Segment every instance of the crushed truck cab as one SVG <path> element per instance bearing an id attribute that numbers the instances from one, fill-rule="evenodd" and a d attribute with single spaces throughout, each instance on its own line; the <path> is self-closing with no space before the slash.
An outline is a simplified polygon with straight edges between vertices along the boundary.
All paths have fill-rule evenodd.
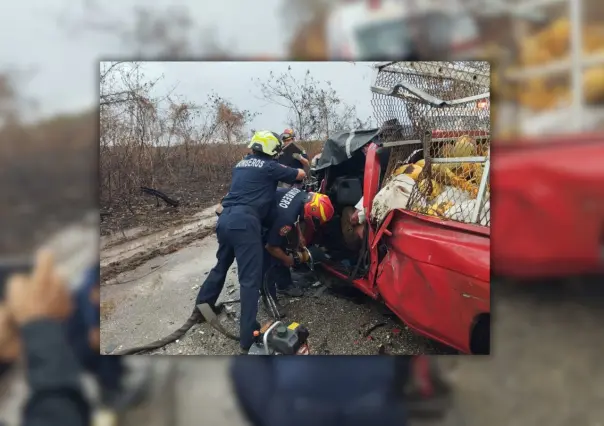
<path id="1" fill-rule="evenodd" d="M 414 331 L 465 353 L 488 354 L 490 350 L 490 161 L 489 78 L 488 62 L 482 63 L 481 69 L 450 63 L 396 63 L 379 64 L 374 93 L 374 112 L 381 125 L 378 129 L 347 132 L 327 140 L 320 160 L 313 173 L 314 190 L 328 194 L 336 211 L 333 221 L 319 229 L 307 231 L 306 240 L 322 248 L 327 258 L 321 262 L 320 272 L 356 287 L 372 298 L 381 300 Z M 356 218 L 363 216 L 367 219 L 360 225 Z"/>

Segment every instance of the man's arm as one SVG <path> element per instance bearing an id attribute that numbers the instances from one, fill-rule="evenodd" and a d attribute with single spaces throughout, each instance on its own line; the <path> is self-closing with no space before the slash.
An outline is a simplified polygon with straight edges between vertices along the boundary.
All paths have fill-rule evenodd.
<path id="1" fill-rule="evenodd" d="M 300 223 L 297 223 L 296 226 L 296 231 L 298 236 L 298 240 L 299 244 L 298 245 L 300 250 L 306 247 L 306 241 Z"/>
<path id="2" fill-rule="evenodd" d="M 286 266 L 291 268 L 294 264 L 294 260 L 292 256 L 286 254 L 280 247 L 267 244 L 266 249 L 271 255 L 282 262 Z"/>
<path id="3" fill-rule="evenodd" d="M 287 255 L 281 247 L 283 247 L 286 239 L 285 235 L 293 228 L 288 225 L 284 225 L 276 221 L 269 230 L 267 237 L 267 243 L 265 247 L 269 254 L 282 262 L 285 266 L 290 267 L 294 265 L 294 260 L 292 256 Z"/>
<path id="4" fill-rule="evenodd" d="M 293 155 L 293 158 L 297 160 L 301 163 L 306 174 L 308 174 L 310 169 L 310 164 L 308 159 L 306 153 L 301 154 L 297 153 Z"/>
<path id="5" fill-rule="evenodd" d="M 25 356 L 28 381 L 31 393 L 23 414 L 23 426 L 89 426 L 90 414 L 80 382 L 80 366 L 65 336 L 64 321 L 73 313 L 73 302 L 68 288 L 57 272 L 52 255 L 46 251 L 42 251 L 38 254 L 33 273 L 29 275 L 13 275 L 8 282 L 6 302 L 14 321 L 18 325 L 22 341 L 22 351 Z"/>
<path id="6" fill-rule="evenodd" d="M 306 177 L 306 173 L 304 170 L 291 168 L 278 163 L 276 161 L 271 164 L 271 175 L 274 180 L 291 184 L 296 183 L 294 182 L 302 180 Z"/>
<path id="7" fill-rule="evenodd" d="M 90 422 L 90 408 L 84 396 L 80 380 L 80 366 L 65 337 L 63 325 L 58 321 L 47 319 L 39 319 L 25 324 L 20 328 L 27 367 L 28 382 L 31 390 L 30 396 L 24 411 L 23 426 L 88 426 Z"/>

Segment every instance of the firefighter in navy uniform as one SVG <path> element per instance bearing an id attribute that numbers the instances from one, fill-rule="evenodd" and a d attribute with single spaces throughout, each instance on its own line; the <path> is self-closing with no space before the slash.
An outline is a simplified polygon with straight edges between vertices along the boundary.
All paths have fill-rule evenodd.
<path id="1" fill-rule="evenodd" d="M 443 379 L 434 359 L 426 356 L 374 356 L 318 357 L 293 357 L 238 357 L 233 360 L 230 372 L 233 385 L 239 406 L 253 426 L 299 426 L 311 424 L 315 426 L 366 426 L 372 424 L 383 426 L 406 426 L 411 419 L 440 420 L 448 414 L 452 401 L 452 386 Z"/>
<path id="2" fill-rule="evenodd" d="M 272 297 L 276 300 L 276 292 L 295 297 L 301 296 L 301 290 L 293 285 L 290 269 L 299 261 L 297 256 L 285 253 L 287 248 L 291 249 L 295 254 L 300 246 L 304 247 L 305 243 L 299 232 L 298 223 L 305 222 L 313 226 L 319 226 L 331 220 L 334 214 L 334 208 L 328 196 L 317 193 L 311 193 L 295 188 L 288 189 L 284 188 L 278 188 L 276 194 L 274 218 L 271 227 L 267 230 L 266 241 L 266 249 L 264 263 L 266 277 Z"/>
<path id="3" fill-rule="evenodd" d="M 27 403 L 23 406 L 21 426 L 88 426 L 91 422 L 91 409 L 82 386 L 81 374 L 83 372 L 75 352 L 67 339 L 64 324 L 73 310 L 73 302 L 66 284 L 60 277 L 49 252 L 40 252 L 33 273 L 11 276 L 6 285 L 6 297 L 0 305 L 0 375 L 8 370 L 21 356 L 25 362 L 27 383 L 29 388 Z M 5 274 L 0 269 L 0 277 Z"/>
<path id="4" fill-rule="evenodd" d="M 310 170 L 310 163 L 306 151 L 302 150 L 302 153 L 297 153 L 293 154 L 294 161 L 293 166 L 297 168 L 302 169 L 308 174 Z M 290 144 L 295 142 L 296 138 L 295 131 L 289 128 L 285 129 L 281 135 L 281 139 L 284 147 L 288 146 Z M 298 181 L 291 185 L 284 182 L 279 183 L 279 187 L 287 188 L 292 187 L 302 188 L 302 183 Z"/>
<path id="5" fill-rule="evenodd" d="M 227 273 L 234 260 L 237 260 L 240 289 L 241 310 L 240 325 L 240 346 L 244 354 L 253 343 L 253 332 L 259 328 L 256 318 L 257 313 L 259 293 L 262 281 L 262 264 L 263 248 L 261 232 L 262 226 L 269 218 L 274 202 L 274 197 L 278 182 L 292 183 L 307 176 L 303 170 L 286 167 L 276 162 L 275 157 L 281 150 L 282 142 L 278 134 L 267 131 L 261 131 L 254 134 L 248 146 L 252 151 L 233 168 L 231 188 L 222 201 L 222 211 L 218 219 L 216 231 L 219 245 L 217 253 L 217 264 L 208 275 L 200 289 L 195 302 L 196 306 L 206 303 L 214 307 L 224 285 Z"/>

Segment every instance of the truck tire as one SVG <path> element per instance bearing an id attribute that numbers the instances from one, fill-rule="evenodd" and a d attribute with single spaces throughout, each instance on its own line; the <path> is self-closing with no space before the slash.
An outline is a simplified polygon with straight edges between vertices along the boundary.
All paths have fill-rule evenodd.
<path id="1" fill-rule="evenodd" d="M 472 354 L 481 355 L 490 355 L 490 314 L 484 313 L 479 315 L 475 318 L 470 337 L 470 347 Z"/>

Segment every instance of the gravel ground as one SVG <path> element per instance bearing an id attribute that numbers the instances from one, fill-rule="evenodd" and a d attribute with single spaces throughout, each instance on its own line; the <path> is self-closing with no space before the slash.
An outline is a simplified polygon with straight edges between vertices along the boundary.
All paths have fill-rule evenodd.
<path id="1" fill-rule="evenodd" d="M 375 355 L 382 353 L 398 355 L 447 353 L 452 351 L 414 333 L 391 315 L 387 315 L 362 296 L 355 302 L 327 290 L 322 292 L 320 296 L 313 295 L 325 288 L 321 287 L 306 290 L 304 297 L 292 299 L 280 298 L 282 305 L 287 306 L 289 319 L 307 326 L 311 333 L 310 337 L 311 353 L 317 355 Z M 238 355 L 238 344 L 226 338 L 206 324 L 198 324 L 189 333 L 177 341 L 150 353 L 157 355 Z M 231 313 L 223 316 L 222 325 L 237 334 L 238 309 L 233 306 Z M 260 323 L 264 323 L 270 320 L 265 310 L 261 307 L 259 314 Z"/>
<path id="2" fill-rule="evenodd" d="M 188 319 L 201 282 L 214 264 L 217 244 L 214 234 L 166 255 L 149 258 L 134 269 L 117 275 L 110 285 L 103 285 L 101 295 L 101 343 L 106 353 L 153 341 L 169 334 Z M 305 288 L 303 297 L 280 299 L 288 311 L 287 318 L 309 327 L 311 351 L 316 354 L 353 355 L 371 355 L 380 352 L 392 354 L 428 354 L 451 353 L 451 350 L 415 334 L 380 304 L 372 301 L 359 292 L 335 293 L 321 285 L 312 273 L 294 274 L 294 281 Z M 179 340 L 153 352 L 157 355 L 238 355 L 238 344 L 217 332 L 207 324 L 198 324 Z M 239 300 L 239 294 L 235 264 L 229 272 L 223 293 L 219 301 Z M 221 319 L 225 327 L 238 334 L 239 303 L 227 304 L 226 312 Z M 262 304 L 259 310 L 259 321 L 263 323 L 270 320 Z"/>

